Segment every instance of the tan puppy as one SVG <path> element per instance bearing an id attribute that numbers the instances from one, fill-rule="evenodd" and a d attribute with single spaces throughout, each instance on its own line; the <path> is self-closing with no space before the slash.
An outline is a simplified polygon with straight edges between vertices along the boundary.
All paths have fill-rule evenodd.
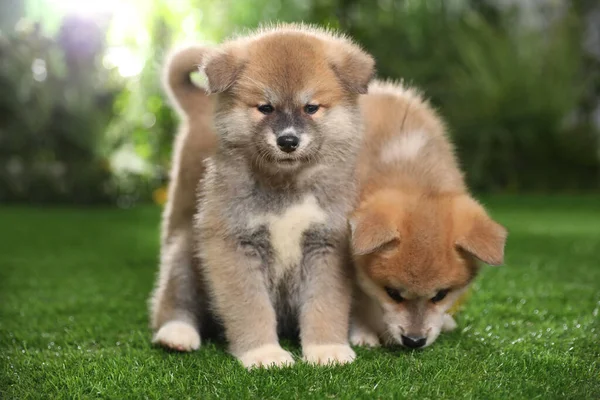
<path id="1" fill-rule="evenodd" d="M 441 330 L 451 330 L 457 325 L 447 312 L 477 274 L 479 267 L 477 259 L 493 265 L 502 264 L 507 231 L 490 218 L 479 204 L 469 196 L 443 124 L 431 107 L 414 91 L 398 84 L 375 82 L 369 87 L 369 94 L 360 98 L 366 124 L 365 138 L 358 165 L 358 176 L 360 187 L 360 204 L 351 216 L 352 244 L 359 288 L 351 331 L 351 343 L 358 345 L 378 346 L 380 338 L 389 343 L 396 342 L 410 348 L 425 347 L 434 342 Z"/>
<path id="2" fill-rule="evenodd" d="M 267 29 L 226 43 L 206 53 L 204 68 L 214 100 L 214 125 L 218 140 L 214 155 L 210 156 L 200 190 L 201 196 L 195 221 L 195 242 L 190 240 L 192 231 L 186 210 L 178 232 L 171 235 L 166 222 L 167 239 L 163 244 L 163 259 L 153 303 L 155 341 L 173 349 L 188 350 L 198 348 L 208 311 L 212 310 L 222 324 L 232 352 L 247 367 L 292 364 L 293 358 L 278 344 L 278 333 L 299 332 L 304 357 L 308 362 L 320 364 L 349 362 L 355 359 L 347 338 L 352 289 L 346 216 L 355 205 L 354 168 L 362 133 L 361 114 L 358 107 L 359 93 L 365 93 L 373 72 L 373 59 L 347 39 L 323 30 L 297 25 L 289 25 Z M 206 156 L 205 142 L 196 148 L 180 146 L 178 175 L 182 175 L 189 162 L 197 163 Z M 193 181 L 203 170 L 193 169 L 191 181 L 179 188 L 186 194 L 194 191 Z M 185 91 L 180 95 L 173 89 L 177 101 L 186 114 Z M 177 214 L 174 202 L 165 214 L 167 221 Z M 192 250 L 197 250 L 199 269 L 192 262 Z M 204 50 L 189 53 L 200 59 Z M 176 62 L 170 68 L 176 78 Z"/>
<path id="3" fill-rule="evenodd" d="M 197 350 L 200 345 L 200 337 L 196 329 L 192 329 L 189 325 L 197 326 L 205 316 L 203 311 L 206 307 L 203 285 L 200 284 L 197 262 L 194 258 L 193 217 L 196 211 L 196 189 L 205 169 L 204 160 L 214 153 L 217 141 L 213 128 L 213 99 L 209 98 L 204 90 L 195 86 L 190 79 L 190 74 L 198 69 L 209 49 L 198 46 L 193 46 L 173 51 L 165 65 L 163 84 L 171 102 L 181 119 L 180 127 L 175 141 L 167 204 L 163 213 L 161 232 L 161 257 L 159 275 L 150 302 L 151 325 L 155 333 L 153 341 L 167 347 L 182 351 Z"/>

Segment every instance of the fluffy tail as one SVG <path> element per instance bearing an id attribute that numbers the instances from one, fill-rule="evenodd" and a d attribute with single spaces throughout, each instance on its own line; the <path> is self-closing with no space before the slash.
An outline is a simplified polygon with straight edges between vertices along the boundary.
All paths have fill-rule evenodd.
<path id="1" fill-rule="evenodd" d="M 171 52 L 166 62 L 163 77 L 163 84 L 171 102 L 178 110 L 180 114 L 187 115 L 203 110 L 206 110 L 206 106 L 209 101 L 206 90 L 193 83 L 189 74 L 198 71 L 208 50 L 205 46 L 193 45 L 177 49 Z"/>

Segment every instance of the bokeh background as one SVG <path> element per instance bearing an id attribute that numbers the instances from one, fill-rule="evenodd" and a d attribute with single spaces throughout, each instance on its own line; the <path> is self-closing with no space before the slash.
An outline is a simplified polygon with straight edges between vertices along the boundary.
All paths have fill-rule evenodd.
<path id="1" fill-rule="evenodd" d="M 600 3 L 596 0 L 246 0 L 3 0 L 0 4 L 0 202 L 84 204 L 111 204 L 125 208 L 141 202 L 163 202 L 172 143 L 177 121 L 162 92 L 159 78 L 164 55 L 172 45 L 184 42 L 216 43 L 232 33 L 268 21 L 306 21 L 345 30 L 377 58 L 379 77 L 401 79 L 421 88 L 446 118 L 471 187 L 477 192 L 508 193 L 574 193 L 597 191 L 600 187 Z"/>

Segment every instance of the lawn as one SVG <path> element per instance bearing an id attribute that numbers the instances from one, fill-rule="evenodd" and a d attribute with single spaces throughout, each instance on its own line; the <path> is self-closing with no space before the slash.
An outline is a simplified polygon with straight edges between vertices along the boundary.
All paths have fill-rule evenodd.
<path id="1" fill-rule="evenodd" d="M 146 300 L 153 283 L 157 263 L 159 208 L 145 207 L 130 210 L 0 207 L 0 399 L 57 398 L 230 398 L 445 398 L 600 399 L 600 197 L 590 197 L 498 197 L 485 200 L 493 215 L 510 229 L 506 267 L 487 267 L 477 280 L 472 297 L 458 317 L 459 330 L 441 337 L 435 345 L 422 351 L 406 351 L 399 349 L 359 350 L 355 364 L 339 367 L 315 368 L 299 363 L 291 369 L 246 371 L 226 353 L 222 344 L 204 343 L 200 351 L 190 354 L 169 353 L 151 346 L 147 320 Z M 286 344 L 297 356 L 300 350 L 294 342 Z"/>

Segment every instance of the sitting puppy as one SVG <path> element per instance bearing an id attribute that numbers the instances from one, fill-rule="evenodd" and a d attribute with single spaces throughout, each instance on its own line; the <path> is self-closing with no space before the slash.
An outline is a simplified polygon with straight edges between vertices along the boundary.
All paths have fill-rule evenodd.
<path id="1" fill-rule="evenodd" d="M 425 347 L 434 342 L 441 331 L 454 329 L 456 325 L 448 311 L 478 273 L 479 265 L 476 259 L 492 265 L 502 264 L 507 231 L 489 217 L 481 206 L 469 196 L 443 124 L 432 109 L 412 90 L 396 84 L 375 82 L 369 88 L 369 94 L 360 98 L 365 120 L 365 138 L 358 165 L 358 179 L 360 187 L 360 204 L 351 216 L 352 245 L 359 289 L 356 297 L 351 332 L 351 343 L 358 345 L 378 345 L 381 339 L 388 343 L 398 343 L 410 348 Z"/>
<path id="2" fill-rule="evenodd" d="M 231 351 L 246 367 L 291 365 L 294 358 L 278 344 L 278 333 L 298 330 L 305 360 L 315 364 L 346 363 L 355 359 L 347 338 L 352 289 L 346 216 L 355 205 L 356 191 L 353 180 L 362 131 L 361 115 L 358 104 L 359 94 L 365 93 L 373 73 L 374 60 L 348 39 L 319 29 L 296 24 L 266 29 L 228 42 L 206 53 L 203 63 L 210 93 L 214 93 L 214 125 L 217 138 L 216 152 L 208 159 L 201 186 L 193 240 L 187 208 L 177 233 L 166 234 L 159 280 L 153 302 L 155 341 L 174 349 L 189 350 L 200 346 L 199 331 L 209 306 L 223 326 Z M 189 166 L 186 160 L 197 163 L 206 155 L 193 146 L 182 145 L 178 150 L 174 175 L 183 176 Z M 199 172 L 192 168 L 194 178 L 181 183 L 181 191 L 189 193 Z M 165 215 L 175 214 L 176 200 L 171 199 Z M 195 249 L 199 266 L 195 269 L 192 254 Z"/>

